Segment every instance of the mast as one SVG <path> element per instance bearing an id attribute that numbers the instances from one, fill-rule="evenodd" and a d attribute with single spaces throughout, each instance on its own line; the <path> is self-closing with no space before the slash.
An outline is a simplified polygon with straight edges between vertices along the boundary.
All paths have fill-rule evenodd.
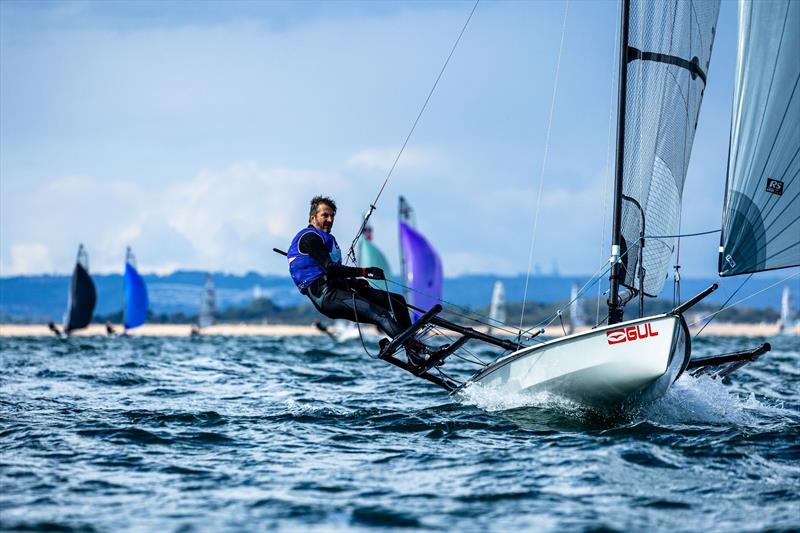
<path id="1" fill-rule="evenodd" d="M 610 278 L 610 289 L 608 301 L 608 324 L 620 323 L 623 319 L 623 305 L 619 297 L 619 290 L 621 273 L 620 254 L 623 182 L 624 166 L 624 150 L 627 84 L 629 15 L 630 9 L 629 0 L 622 0 L 621 18 L 620 63 L 617 135 L 613 208 L 611 262 L 613 262 Z"/>

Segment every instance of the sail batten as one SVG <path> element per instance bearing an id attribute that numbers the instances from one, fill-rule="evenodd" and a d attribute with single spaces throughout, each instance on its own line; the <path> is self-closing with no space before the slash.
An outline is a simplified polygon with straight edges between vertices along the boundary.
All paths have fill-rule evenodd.
<path id="1" fill-rule="evenodd" d="M 764 2 L 742 0 L 739 12 L 739 46 L 737 56 L 736 79 L 719 261 L 720 276 L 740 275 L 800 265 L 800 193 L 797 189 L 800 172 L 800 124 L 796 117 L 800 116 L 800 36 L 800 3 L 787 0 Z"/>

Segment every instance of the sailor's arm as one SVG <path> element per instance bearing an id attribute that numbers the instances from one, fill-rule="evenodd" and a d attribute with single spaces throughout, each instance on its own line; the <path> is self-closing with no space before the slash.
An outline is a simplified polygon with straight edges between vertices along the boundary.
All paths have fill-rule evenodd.
<path id="1" fill-rule="evenodd" d="M 357 267 L 351 267 L 339 264 L 333 261 L 325 247 L 322 238 L 316 233 L 309 231 L 302 236 L 298 244 L 298 248 L 299 252 L 310 256 L 322 269 L 329 278 L 351 278 L 365 276 L 364 269 Z"/>

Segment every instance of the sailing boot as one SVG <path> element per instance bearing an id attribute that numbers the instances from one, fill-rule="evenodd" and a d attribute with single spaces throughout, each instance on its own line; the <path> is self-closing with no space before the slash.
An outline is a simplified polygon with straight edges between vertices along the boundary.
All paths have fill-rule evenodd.
<path id="1" fill-rule="evenodd" d="M 390 355 L 392 354 L 387 354 L 383 353 L 386 348 L 390 343 L 390 340 L 387 338 L 383 338 L 378 341 L 379 347 L 379 357 L 386 357 Z"/>
<path id="2" fill-rule="evenodd" d="M 411 339 L 404 346 L 409 364 L 414 367 L 421 368 L 426 363 L 428 358 L 425 354 L 425 345 L 416 339 Z"/>

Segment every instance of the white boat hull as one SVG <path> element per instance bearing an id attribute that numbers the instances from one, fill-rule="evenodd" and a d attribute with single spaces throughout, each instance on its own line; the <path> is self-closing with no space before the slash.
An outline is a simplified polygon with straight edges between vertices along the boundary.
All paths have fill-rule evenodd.
<path id="1" fill-rule="evenodd" d="M 691 342 L 685 322 L 681 316 L 666 314 L 638 319 L 577 334 L 522 349 L 498 360 L 471 378 L 469 382 L 510 392 L 551 392 L 588 406 L 603 409 L 638 401 L 650 401 L 663 395 L 686 367 L 691 353 Z"/>

